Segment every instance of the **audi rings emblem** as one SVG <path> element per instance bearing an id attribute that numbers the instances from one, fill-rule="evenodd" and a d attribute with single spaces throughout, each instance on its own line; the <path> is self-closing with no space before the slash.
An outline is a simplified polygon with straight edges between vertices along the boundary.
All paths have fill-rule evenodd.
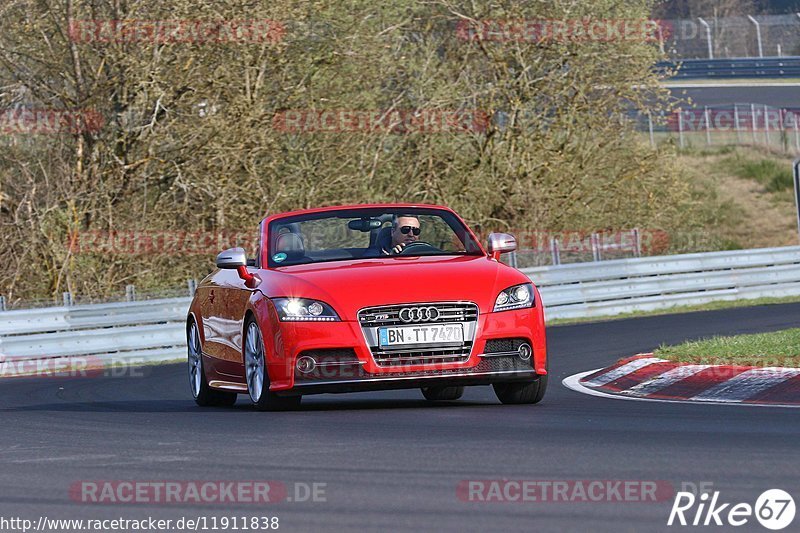
<path id="1" fill-rule="evenodd" d="M 440 313 L 436 307 L 407 307 L 401 309 L 399 313 L 399 318 L 403 323 L 420 322 L 430 322 L 438 320 Z"/>

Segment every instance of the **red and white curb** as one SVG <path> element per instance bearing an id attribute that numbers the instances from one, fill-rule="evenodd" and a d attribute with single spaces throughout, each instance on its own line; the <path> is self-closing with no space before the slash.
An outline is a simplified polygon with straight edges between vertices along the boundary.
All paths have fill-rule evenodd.
<path id="1" fill-rule="evenodd" d="M 703 365 L 675 362 L 655 357 L 651 354 L 643 354 L 628 359 L 624 359 L 609 367 L 573 375 L 562 381 L 566 387 L 581 393 L 618 399 L 670 402 L 694 402 L 737 405 L 800 407 L 800 368 L 735 366 L 727 365 Z"/>

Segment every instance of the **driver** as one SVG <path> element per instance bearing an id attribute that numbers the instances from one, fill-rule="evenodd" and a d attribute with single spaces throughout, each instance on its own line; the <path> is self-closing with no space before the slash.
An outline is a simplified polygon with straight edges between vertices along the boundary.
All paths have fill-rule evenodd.
<path id="1" fill-rule="evenodd" d="M 392 221 L 391 242 L 387 249 L 382 247 L 382 253 L 386 255 L 398 254 L 409 244 L 418 241 L 421 231 L 420 222 L 416 215 L 394 215 Z"/>

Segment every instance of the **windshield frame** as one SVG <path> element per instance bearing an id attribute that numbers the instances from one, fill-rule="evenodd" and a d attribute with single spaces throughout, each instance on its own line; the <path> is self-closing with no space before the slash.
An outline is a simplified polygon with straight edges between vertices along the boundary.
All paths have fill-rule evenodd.
<path id="1" fill-rule="evenodd" d="M 475 257 L 486 256 L 485 250 L 477 237 L 459 215 L 447 208 L 428 206 L 376 205 L 372 206 L 352 206 L 333 209 L 326 209 L 292 213 L 271 217 L 265 220 L 263 247 L 261 251 L 261 264 L 271 269 L 287 267 L 358 260 L 363 261 L 400 257 Z M 475 244 L 476 251 L 432 253 L 405 255 L 350 257 L 335 258 L 306 262 L 280 263 L 272 260 L 274 243 L 271 237 L 272 231 L 278 226 L 299 222 L 332 218 L 340 218 L 344 220 L 375 216 L 386 214 L 432 215 L 440 217 L 461 241 L 465 248 L 469 248 L 469 241 Z"/>

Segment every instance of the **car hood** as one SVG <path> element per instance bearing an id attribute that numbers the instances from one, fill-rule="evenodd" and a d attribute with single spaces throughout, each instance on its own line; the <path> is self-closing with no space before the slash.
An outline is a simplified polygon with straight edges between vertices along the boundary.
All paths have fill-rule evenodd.
<path id="1" fill-rule="evenodd" d="M 437 301 L 469 301 L 477 303 L 482 313 L 491 311 L 499 291 L 513 285 L 530 281 L 523 273 L 484 256 L 434 257 L 402 257 L 394 257 L 289 266 L 271 270 L 263 277 L 261 290 L 269 297 L 293 297 L 318 299 L 331 304 L 343 320 L 355 320 L 358 310 L 368 306 Z"/>

